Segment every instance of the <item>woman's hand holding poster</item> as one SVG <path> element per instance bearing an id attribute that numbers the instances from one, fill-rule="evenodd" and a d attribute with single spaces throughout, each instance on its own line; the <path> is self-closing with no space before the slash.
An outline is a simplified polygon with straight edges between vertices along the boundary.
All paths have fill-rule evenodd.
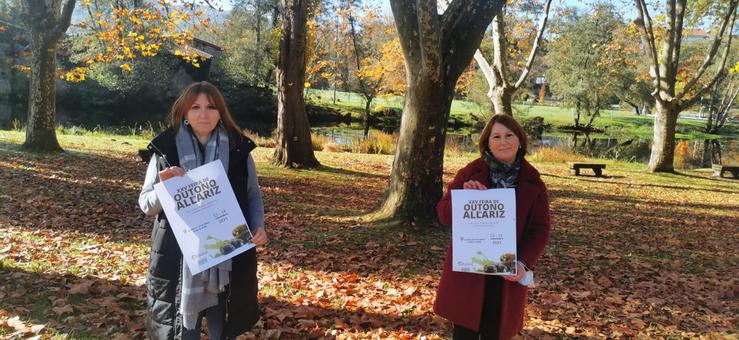
<path id="1" fill-rule="evenodd" d="M 248 250 L 255 246 L 251 241 L 252 236 L 221 162 L 216 160 L 187 172 L 186 176 L 176 176 L 154 186 L 155 190 L 182 252 L 183 257 L 191 272 L 194 275 Z"/>
<path id="2" fill-rule="evenodd" d="M 491 189 L 487 190 L 452 190 L 452 267 L 453 271 L 466 272 L 494 275 L 507 275 L 516 274 L 516 212 L 515 189 Z"/>

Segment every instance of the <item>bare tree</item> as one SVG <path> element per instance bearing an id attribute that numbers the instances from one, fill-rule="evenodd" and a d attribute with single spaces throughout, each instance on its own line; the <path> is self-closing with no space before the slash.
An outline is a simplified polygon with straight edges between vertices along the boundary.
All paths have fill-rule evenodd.
<path id="1" fill-rule="evenodd" d="M 678 92 L 676 86 L 680 59 L 683 25 L 686 8 L 686 0 L 666 0 L 666 24 L 661 51 L 657 51 L 657 44 L 650 14 L 645 0 L 635 0 L 638 13 L 636 23 L 640 28 L 643 45 L 648 51 L 651 61 L 650 75 L 654 81 L 654 88 L 652 94 L 656 103 L 653 142 L 649 165 L 649 169 L 654 172 L 674 172 L 673 161 L 674 157 L 676 124 L 679 113 L 695 104 L 707 90 L 711 88 L 726 71 L 725 66 L 731 43 L 736 14 L 737 0 L 729 0 L 720 21 L 714 37 L 703 62 L 695 73 Z M 696 87 L 700 78 L 714 62 L 723 38 L 727 40 L 717 73 L 700 87 Z"/>
<path id="2" fill-rule="evenodd" d="M 710 98 L 708 99 L 707 108 L 706 132 L 712 134 L 718 134 L 720 130 L 728 119 L 731 107 L 739 94 L 739 85 L 737 82 L 736 72 L 729 77 L 723 77 L 718 81 L 714 85 L 710 92 Z"/>
<path id="3" fill-rule="evenodd" d="M 512 97 L 525 81 L 529 74 L 539 49 L 548 18 L 551 0 L 546 0 L 543 12 L 543 16 L 540 21 L 535 39 L 524 67 L 516 82 L 512 84 L 509 78 L 509 60 L 507 50 L 507 45 L 505 16 L 506 8 L 502 9 L 500 14 L 496 15 L 493 21 L 493 46 L 494 50 L 492 67 L 485 58 L 479 49 L 475 52 L 474 58 L 484 75 L 489 85 L 488 97 L 491 99 L 496 113 L 504 113 L 512 116 Z"/>

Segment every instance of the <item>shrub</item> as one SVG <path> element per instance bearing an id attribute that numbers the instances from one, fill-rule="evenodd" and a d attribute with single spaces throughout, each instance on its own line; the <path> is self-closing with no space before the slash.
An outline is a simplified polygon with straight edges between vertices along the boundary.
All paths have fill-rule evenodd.
<path id="1" fill-rule="evenodd" d="M 253 131 L 248 129 L 244 129 L 243 132 L 246 136 L 256 143 L 258 146 L 270 148 L 274 147 L 276 144 L 275 139 L 275 135 L 274 131 L 271 136 L 262 136 L 257 133 Z"/>
<path id="2" fill-rule="evenodd" d="M 316 132 L 311 132 L 311 139 L 314 151 L 320 151 L 324 150 L 325 145 L 332 143 L 333 141 L 331 137 L 326 135 L 321 135 L 314 133 Z"/>
<path id="3" fill-rule="evenodd" d="M 529 160 L 537 162 L 548 162 L 559 163 L 574 162 L 583 160 L 583 157 L 574 153 L 569 147 L 565 146 L 553 147 L 547 146 L 543 146 L 537 148 L 533 150 L 528 158 Z"/>
<path id="4" fill-rule="evenodd" d="M 323 145 L 323 151 L 326 152 L 342 152 L 346 151 L 344 147 L 342 147 L 342 145 L 331 142 L 328 143 Z"/>
<path id="5" fill-rule="evenodd" d="M 351 146 L 351 151 L 355 153 L 382 154 L 390 155 L 395 153 L 395 148 L 397 144 L 397 136 L 395 135 L 385 133 L 378 131 L 371 131 L 368 138 L 353 138 Z"/>
<path id="6" fill-rule="evenodd" d="M 674 160 L 674 164 L 676 168 L 686 169 L 690 167 L 691 157 L 691 152 L 688 140 L 683 140 L 678 143 L 675 148 Z"/>

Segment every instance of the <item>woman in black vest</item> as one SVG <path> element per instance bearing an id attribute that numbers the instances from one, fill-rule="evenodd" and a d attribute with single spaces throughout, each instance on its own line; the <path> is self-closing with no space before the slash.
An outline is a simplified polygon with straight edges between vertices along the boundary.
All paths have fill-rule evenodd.
<path id="1" fill-rule="evenodd" d="M 139 205 L 145 214 L 156 217 L 153 228 L 150 261 L 147 276 L 147 325 L 149 337 L 153 339 L 200 339 L 201 318 L 207 318 L 209 339 L 233 338 L 253 327 L 259 317 L 257 298 L 256 253 L 254 248 L 196 275 L 192 275 L 183 261 L 182 253 L 167 220 L 153 187 L 155 183 L 177 176 L 184 176 L 185 172 L 212 161 L 220 160 L 223 164 L 238 202 L 253 235 L 252 242 L 260 247 L 269 241 L 264 226 L 264 211 L 253 158 L 249 154 L 256 146 L 251 140 L 244 136 L 232 117 L 219 90 L 209 82 L 196 82 L 187 87 L 173 105 L 169 117 L 170 127 L 151 141 L 147 148 L 153 153 L 139 199 Z"/>

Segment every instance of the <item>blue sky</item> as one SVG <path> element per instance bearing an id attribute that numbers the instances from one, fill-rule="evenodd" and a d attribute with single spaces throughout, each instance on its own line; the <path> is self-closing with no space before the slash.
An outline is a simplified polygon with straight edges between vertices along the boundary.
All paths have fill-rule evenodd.
<path id="1" fill-rule="evenodd" d="M 596 0 L 553 0 L 553 6 L 563 6 L 578 7 L 584 9 L 588 7 L 590 3 L 594 2 Z M 635 16 L 634 9 L 630 1 L 624 0 L 616 0 L 612 1 L 618 6 L 623 8 L 627 19 Z M 389 0 L 378 0 L 381 4 L 384 12 L 388 15 L 392 15 Z M 213 3 L 222 5 L 224 10 L 229 10 L 231 7 L 231 0 L 214 0 Z"/>

